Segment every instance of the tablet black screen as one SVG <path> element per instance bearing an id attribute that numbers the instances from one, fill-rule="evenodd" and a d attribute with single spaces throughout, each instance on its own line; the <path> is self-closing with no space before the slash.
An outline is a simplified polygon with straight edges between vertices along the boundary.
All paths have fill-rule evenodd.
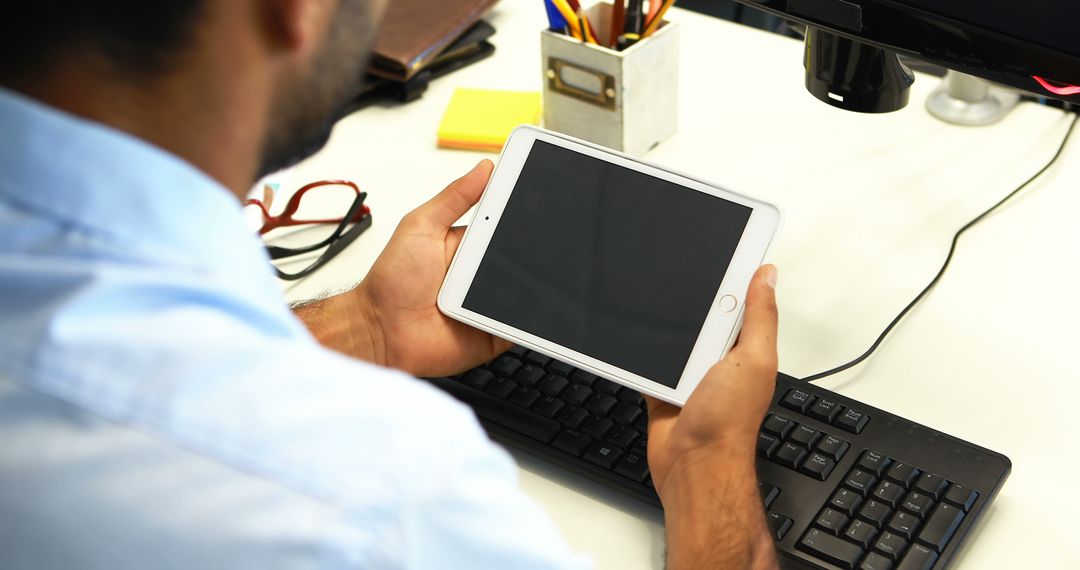
<path id="1" fill-rule="evenodd" d="M 679 379 L 751 213 L 750 208 L 536 140 L 463 303 L 467 309 L 674 388 Z"/>

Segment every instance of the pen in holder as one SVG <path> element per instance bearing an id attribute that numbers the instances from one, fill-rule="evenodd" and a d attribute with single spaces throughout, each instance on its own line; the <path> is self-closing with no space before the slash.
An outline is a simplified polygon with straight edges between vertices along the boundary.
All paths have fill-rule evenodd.
<path id="1" fill-rule="evenodd" d="M 676 132 L 678 117 L 678 25 L 664 20 L 654 32 L 621 51 L 604 47 L 616 43 L 610 39 L 612 4 L 598 4 L 586 13 L 596 32 L 599 45 L 581 41 L 571 36 L 544 29 L 541 36 L 543 83 L 544 120 L 546 128 L 636 156 L 643 155 Z"/>

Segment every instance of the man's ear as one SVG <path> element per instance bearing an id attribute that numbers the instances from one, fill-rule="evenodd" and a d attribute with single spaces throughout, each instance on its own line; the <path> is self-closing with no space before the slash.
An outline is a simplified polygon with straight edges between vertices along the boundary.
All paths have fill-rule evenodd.
<path id="1" fill-rule="evenodd" d="M 315 49 L 328 26 L 328 19 L 334 10 L 332 4 L 336 4 L 336 0 L 263 0 L 271 40 L 289 51 L 307 52 Z"/>

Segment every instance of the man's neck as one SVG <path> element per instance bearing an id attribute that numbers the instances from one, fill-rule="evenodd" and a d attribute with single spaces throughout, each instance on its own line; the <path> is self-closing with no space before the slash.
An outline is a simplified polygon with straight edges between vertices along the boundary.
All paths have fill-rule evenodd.
<path id="1" fill-rule="evenodd" d="M 229 86 L 200 82 L 199 78 L 182 76 L 158 77 L 151 81 L 120 78 L 96 62 L 79 61 L 68 63 L 46 75 L 27 81 L 14 81 L 9 87 L 43 103 L 84 118 L 127 132 L 187 161 L 221 183 L 240 199 L 248 192 L 258 168 L 269 95 L 244 92 L 236 82 Z"/>

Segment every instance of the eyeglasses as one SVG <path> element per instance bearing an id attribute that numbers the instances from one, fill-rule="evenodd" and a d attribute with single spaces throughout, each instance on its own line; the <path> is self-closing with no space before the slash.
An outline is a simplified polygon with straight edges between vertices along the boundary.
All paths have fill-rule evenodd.
<path id="1" fill-rule="evenodd" d="M 257 207 L 262 216 L 262 225 L 258 230 L 260 235 L 264 236 L 277 229 L 291 227 L 300 227 L 297 233 L 311 234 L 314 244 L 300 247 L 265 246 L 271 259 L 278 260 L 310 253 L 326 247 L 326 249 L 311 265 L 296 273 L 288 273 L 275 266 L 276 273 L 280 279 L 291 281 L 306 277 L 330 261 L 372 225 L 371 209 L 363 204 L 368 194 L 361 191 L 355 183 L 342 180 L 326 180 L 305 185 L 295 192 L 280 215 L 270 215 L 272 194 L 268 192 L 264 200 L 250 199 L 244 202 L 244 208 Z M 341 211 L 345 203 L 352 203 L 343 217 L 328 216 L 328 211 Z"/>

